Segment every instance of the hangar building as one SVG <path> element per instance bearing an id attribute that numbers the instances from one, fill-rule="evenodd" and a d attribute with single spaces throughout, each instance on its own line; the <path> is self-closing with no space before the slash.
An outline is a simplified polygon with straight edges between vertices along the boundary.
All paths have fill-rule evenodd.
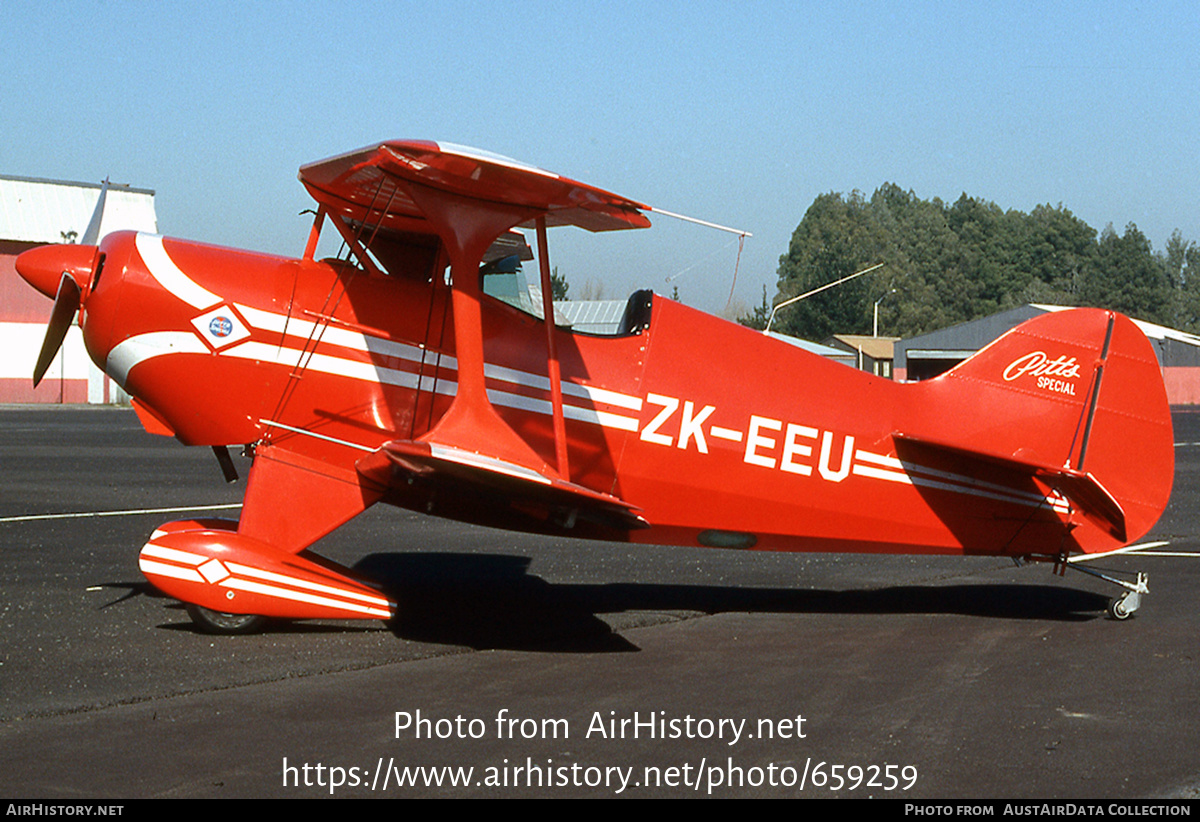
<path id="1" fill-rule="evenodd" d="M 53 303 L 24 282 L 15 271 L 15 259 L 23 250 L 49 243 L 75 242 L 86 229 L 99 199 L 101 185 L 0 175 L 0 351 L 0 403 L 110 403 L 124 400 L 122 390 L 89 361 L 78 326 L 71 328 L 61 349 L 37 390 L 32 387 L 32 376 Z M 100 227 L 101 236 L 116 230 L 129 229 L 158 233 L 153 190 L 109 185 Z"/>
<path id="2" fill-rule="evenodd" d="M 864 370 L 889 379 L 893 378 L 894 345 L 900 338 L 845 334 L 836 334 L 823 341 L 823 345 L 851 354 L 854 358 L 848 363 L 860 370 Z"/>
<path id="3" fill-rule="evenodd" d="M 913 381 L 929 378 L 945 372 L 1015 326 L 1038 315 L 1068 308 L 1063 306 L 1029 304 L 979 319 L 896 342 L 894 348 L 894 374 L 896 379 Z M 1134 320 L 1150 340 L 1162 369 L 1169 402 L 1173 405 L 1200 405 L 1200 337 L 1173 329 L 1141 321 Z"/>

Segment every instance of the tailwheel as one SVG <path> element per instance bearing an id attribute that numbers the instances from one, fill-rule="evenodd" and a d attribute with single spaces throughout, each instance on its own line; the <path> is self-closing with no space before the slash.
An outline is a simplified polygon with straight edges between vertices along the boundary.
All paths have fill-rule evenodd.
<path id="1" fill-rule="evenodd" d="M 1107 606 L 1107 613 L 1110 618 L 1118 621 L 1128 619 L 1140 605 L 1140 594 L 1133 591 L 1129 591 L 1112 599 Z"/>
<path id="2" fill-rule="evenodd" d="M 250 614 L 234 614 L 215 611 L 193 604 L 186 604 L 186 611 L 198 628 L 205 633 L 223 635 L 237 635 L 257 633 L 263 629 L 267 622 L 267 618 L 262 616 Z"/>
<path id="3" fill-rule="evenodd" d="M 1134 572 L 1125 572 L 1113 571 L 1106 573 L 1082 567 L 1079 563 L 1097 556 L 1105 556 L 1103 553 L 1093 555 L 1084 555 L 1068 559 L 1066 566 L 1116 585 L 1124 589 L 1124 592 L 1111 599 L 1105 609 L 1109 618 L 1118 621 L 1126 620 L 1140 607 L 1142 596 L 1149 593 L 1147 573 L 1136 572 L 1135 583 L 1115 576 L 1119 572 L 1129 576 Z"/>

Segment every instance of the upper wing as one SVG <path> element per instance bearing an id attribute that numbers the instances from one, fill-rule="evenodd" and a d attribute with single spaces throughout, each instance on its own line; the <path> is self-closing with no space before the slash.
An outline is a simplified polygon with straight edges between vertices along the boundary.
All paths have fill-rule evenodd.
<path id="1" fill-rule="evenodd" d="M 534 208 L 545 213 L 547 225 L 573 225 L 592 231 L 650 227 L 650 222 L 642 212 L 650 209 L 644 204 L 489 152 L 452 144 L 423 141 L 388 141 L 300 167 L 299 178 L 313 197 L 328 209 L 356 222 L 378 224 L 386 230 L 435 233 L 411 198 L 395 182 L 396 178 L 484 201 Z"/>

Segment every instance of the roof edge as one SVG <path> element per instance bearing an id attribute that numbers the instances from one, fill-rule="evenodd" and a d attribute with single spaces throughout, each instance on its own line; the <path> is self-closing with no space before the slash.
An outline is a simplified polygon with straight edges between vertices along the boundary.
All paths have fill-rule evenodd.
<path id="1" fill-rule="evenodd" d="M 55 185 L 81 188 L 100 189 L 104 183 L 94 183 L 78 181 L 61 180 L 14 175 L 0 174 L 0 180 L 38 184 Z M 124 191 L 132 193 L 155 196 L 156 190 L 136 187 L 124 184 L 109 182 L 109 189 Z"/>

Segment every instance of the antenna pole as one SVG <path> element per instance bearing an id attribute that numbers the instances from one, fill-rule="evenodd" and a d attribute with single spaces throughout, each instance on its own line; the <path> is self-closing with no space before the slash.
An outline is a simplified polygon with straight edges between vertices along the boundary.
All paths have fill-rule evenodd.
<path id="1" fill-rule="evenodd" d="M 882 267 L 886 263 L 880 263 L 854 273 L 784 301 L 773 307 L 764 331 L 764 335 L 768 334 L 772 322 L 777 311 L 781 308 L 816 294 Z"/>

